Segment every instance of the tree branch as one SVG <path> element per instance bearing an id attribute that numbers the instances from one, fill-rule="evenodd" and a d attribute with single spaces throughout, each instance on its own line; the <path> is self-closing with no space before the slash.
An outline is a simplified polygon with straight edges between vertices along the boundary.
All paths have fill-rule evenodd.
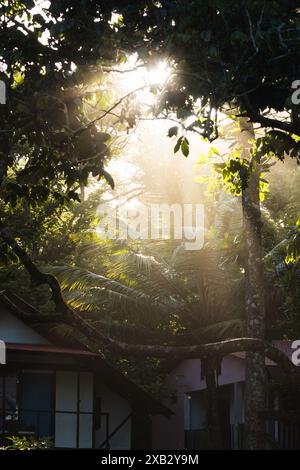
<path id="1" fill-rule="evenodd" d="M 256 41 L 254 35 L 252 22 L 250 14 L 247 8 L 245 9 L 248 20 L 249 26 L 249 31 L 252 43 L 254 48 L 256 52 L 257 54 L 259 50 L 259 49 L 256 43 Z"/>
<path id="2" fill-rule="evenodd" d="M 153 356 L 163 358 L 171 357 L 174 359 L 185 359 L 192 358 L 211 359 L 216 356 L 221 358 L 236 352 L 250 351 L 253 352 L 260 352 L 276 363 L 281 364 L 285 370 L 297 369 L 287 356 L 281 351 L 265 341 L 252 338 L 238 338 L 218 342 L 198 345 L 184 346 L 147 345 L 136 345 L 120 342 L 118 342 L 118 349 L 126 354 L 135 355 L 142 357 Z"/>
<path id="3" fill-rule="evenodd" d="M 78 329 L 89 339 L 104 346 L 112 341 L 104 335 L 82 318 L 79 313 L 70 308 L 64 301 L 61 291 L 60 285 L 57 279 L 52 275 L 41 272 L 31 260 L 24 249 L 20 245 L 9 233 L 9 232 L 0 220 L 0 237 L 2 238 L 18 257 L 26 269 L 30 276 L 33 283 L 37 286 L 45 284 L 50 287 L 52 294 L 52 298 L 55 304 L 57 313 L 63 314 L 65 322 Z"/>
<path id="4" fill-rule="evenodd" d="M 124 101 L 131 96 L 140 91 L 146 88 L 149 88 L 149 85 L 145 85 L 131 91 L 122 97 L 116 102 L 108 109 L 105 111 L 99 116 L 89 122 L 85 125 L 82 126 L 78 128 L 73 132 L 72 137 L 78 135 L 84 131 L 88 129 L 93 125 L 100 120 L 101 120 L 108 115 L 112 113 L 112 111 L 120 105 Z"/>
<path id="5" fill-rule="evenodd" d="M 254 109 L 250 101 L 248 96 L 244 96 L 243 99 L 244 104 L 247 111 L 244 117 L 248 117 L 251 122 L 258 123 L 263 127 L 270 128 L 278 129 L 286 132 L 300 136 L 300 128 L 299 124 L 297 124 L 290 122 L 279 121 L 279 120 L 266 117 L 262 115 Z"/>
<path id="6" fill-rule="evenodd" d="M 63 321 L 78 329 L 88 339 L 95 342 L 99 348 L 104 347 L 108 347 L 125 356 L 147 357 L 168 358 L 178 360 L 197 358 L 204 359 L 221 358 L 236 352 L 247 351 L 256 352 L 260 352 L 273 361 L 294 381 L 300 378 L 300 371 L 283 352 L 262 340 L 251 338 L 241 338 L 206 344 L 187 346 L 143 345 L 136 345 L 117 341 L 107 336 L 90 324 L 64 302 L 58 280 L 52 275 L 43 273 L 38 269 L 21 246 L 9 233 L 7 229 L 0 220 L 0 236 L 10 247 L 18 257 L 28 272 L 33 282 L 37 285 L 47 284 L 50 287 L 57 312 L 63 315 Z"/>

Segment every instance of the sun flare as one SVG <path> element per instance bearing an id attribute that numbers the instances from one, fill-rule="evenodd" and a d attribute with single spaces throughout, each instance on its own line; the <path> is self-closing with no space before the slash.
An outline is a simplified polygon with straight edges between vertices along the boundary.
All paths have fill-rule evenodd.
<path id="1" fill-rule="evenodd" d="M 165 84 L 170 76 L 171 72 L 171 68 L 169 66 L 166 62 L 162 61 L 163 62 L 160 62 L 154 67 L 145 71 L 145 78 L 149 85 L 154 86 L 154 85 L 161 86 Z"/>
<path id="2" fill-rule="evenodd" d="M 162 60 L 158 62 L 152 66 L 148 68 L 140 65 L 137 60 L 136 56 L 131 56 L 128 60 L 124 66 L 123 84 L 126 89 L 133 90 L 143 88 L 147 89 L 147 87 L 163 87 L 167 82 L 171 75 L 171 68 L 167 61 Z"/>

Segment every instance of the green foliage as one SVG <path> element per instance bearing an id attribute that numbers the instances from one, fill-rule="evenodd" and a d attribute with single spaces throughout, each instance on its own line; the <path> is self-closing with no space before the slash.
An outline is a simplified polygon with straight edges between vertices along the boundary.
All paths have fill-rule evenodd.
<path id="1" fill-rule="evenodd" d="M 297 265 L 300 261 L 300 221 L 298 220 L 297 219 L 295 228 L 294 228 L 293 232 L 290 233 L 290 237 L 288 239 L 286 247 L 287 254 L 285 259 L 285 263 L 288 265 L 291 263 L 295 265 Z"/>
<path id="2" fill-rule="evenodd" d="M 273 157 L 279 160 L 283 161 L 286 156 L 290 156 L 300 163 L 300 144 L 299 137 L 293 134 L 289 135 L 283 132 L 274 130 L 266 133 L 266 135 L 257 139 L 256 145 L 257 149 L 257 155 L 265 158 L 269 157 Z"/>
<path id="3" fill-rule="evenodd" d="M 267 193 L 268 180 L 263 179 L 273 161 L 290 156 L 299 162 L 299 106 L 291 103 L 291 84 L 298 76 L 299 50 L 299 10 L 297 1 L 197 0 L 190 2 L 163 0 L 159 1 L 53 1 L 37 15 L 31 12 L 34 2 L 1 2 L 0 49 L 1 70 L 0 77 L 7 84 L 7 105 L 0 108 L 0 216 L 37 264 L 52 264 L 51 270 L 62 282 L 65 297 L 72 306 L 82 311 L 87 319 L 107 331 L 134 340 L 189 343 L 229 337 L 243 330 L 243 286 L 245 255 L 240 228 L 232 230 L 232 212 L 237 212 L 236 201 L 220 215 L 214 207 L 223 200 L 219 185 L 233 196 L 239 195 L 246 186 L 251 172 L 259 172 L 261 189 L 264 194 L 265 252 L 271 251 L 282 242 L 279 262 L 274 265 L 279 278 L 275 285 L 273 265 L 267 292 L 270 296 L 274 285 L 283 291 L 283 298 L 273 303 L 279 310 L 282 332 L 288 324 L 289 333 L 298 320 L 299 292 L 299 236 L 296 198 L 272 200 L 272 191 Z M 195 131 L 210 142 L 217 139 L 222 131 L 219 125 L 219 111 L 232 115 L 247 116 L 264 127 L 274 129 L 256 139 L 248 162 L 237 144 L 224 152 L 213 146 L 200 164 L 213 163 L 209 184 L 212 194 L 207 212 L 209 222 L 205 249 L 195 256 L 164 242 L 153 246 L 104 242 L 97 242 L 88 229 L 96 225 L 95 199 L 79 205 L 79 191 L 88 184 L 90 178 L 104 179 L 112 189 L 115 183 L 104 167 L 111 155 L 111 133 L 118 125 L 109 123 L 107 133 L 102 127 L 104 113 L 97 110 L 109 108 L 115 97 L 114 90 L 108 90 L 102 68 L 124 62 L 126 54 L 135 51 L 149 67 L 159 58 L 169 58 L 173 73 L 160 94 L 157 112 L 175 113 L 182 122 L 193 115 L 193 122 L 185 127 L 181 136 L 177 125 L 169 129 L 168 136 L 177 139 L 174 150 L 188 157 L 190 148 L 187 131 Z M 45 307 L 45 291 L 39 290 L 35 298 L 16 257 L 1 243 L 1 284 L 28 294 L 30 300 Z M 138 112 L 126 112 L 129 129 L 135 125 Z M 92 118 L 86 107 L 97 103 Z M 284 267 L 282 277 L 277 270 L 281 262 Z M 112 12 L 118 13 L 116 22 L 111 21 Z M 281 318 L 290 313 L 288 323 Z M 155 175 L 156 184 L 162 181 Z"/>
<path id="4" fill-rule="evenodd" d="M 0 171 L 1 199 L 7 205 L 14 209 L 21 200 L 32 207 L 42 206 L 48 200 L 55 201 L 57 205 L 64 205 L 70 201 L 79 201 L 78 188 L 88 184 L 88 177 L 103 178 L 112 188 L 114 184 L 112 177 L 104 168 L 107 161 L 110 157 L 109 141 L 110 135 L 97 126 L 99 116 L 91 122 L 85 104 L 85 99 L 95 96 L 99 101 L 99 94 L 104 96 L 105 80 L 97 61 L 104 60 L 104 47 L 101 54 L 94 46 L 96 38 L 110 41 L 111 28 L 108 22 L 111 13 L 109 9 L 103 14 L 101 24 L 95 23 L 92 18 L 92 10 L 87 11 L 82 2 L 75 9 L 66 2 L 57 2 L 41 9 L 41 13 L 33 14 L 32 9 L 35 2 L 13 3 L 6 1 L 1 2 L 0 13 L 2 21 L 0 29 L 1 39 L 0 53 L 1 61 L 0 79 L 6 83 L 7 103 L 0 108 L 1 130 L 0 138 L 1 148 L 1 166 Z M 84 42 L 79 48 L 78 41 L 83 31 L 79 24 L 85 24 Z M 45 41 L 42 37 L 47 32 Z"/>
<path id="5" fill-rule="evenodd" d="M 36 450 L 45 450 L 53 448 L 53 443 L 51 439 L 47 437 L 43 438 L 25 437 L 19 437 L 13 436 L 6 439 L 11 441 L 11 444 L 6 446 L 0 447 L 0 450 L 17 450 L 21 451 Z"/>
<path id="6" fill-rule="evenodd" d="M 197 127 L 203 136 L 211 140 L 218 138 L 218 117 L 214 110 L 230 110 L 232 114 L 243 114 L 252 118 L 254 122 L 260 122 L 265 128 L 270 126 L 262 117 L 268 115 L 267 110 L 284 111 L 290 120 L 275 115 L 274 128 L 286 132 L 281 125 L 284 121 L 292 124 L 286 128 L 292 135 L 294 127 L 299 137 L 299 106 L 291 103 L 291 84 L 298 78 L 299 46 L 300 41 L 299 28 L 299 6 L 296 0 L 266 2 L 262 0 L 252 1 L 222 0 L 218 1 L 194 0 L 190 2 L 179 2 L 163 0 L 161 2 L 133 1 L 128 4 L 116 2 L 116 10 L 122 14 L 124 27 L 119 31 L 119 35 L 127 40 L 146 62 L 153 63 L 154 50 L 159 57 L 170 57 L 174 62 L 174 74 L 161 98 L 161 108 L 176 112 L 180 119 L 193 115 L 197 117 Z"/>
<path id="7" fill-rule="evenodd" d="M 50 272 L 58 277 L 64 290 L 65 299 L 74 307 L 83 311 L 101 312 L 102 321 L 115 319 L 115 326 L 129 325 L 132 329 L 132 334 L 137 341 L 138 332 L 142 333 L 143 340 L 152 341 L 161 337 L 161 341 L 176 341 L 176 337 L 184 334 L 188 337 L 206 340 L 218 337 L 223 338 L 241 329 L 241 322 L 238 317 L 238 306 L 231 303 L 230 281 L 218 266 L 218 255 L 207 248 L 196 255 L 177 249 L 169 255 L 163 254 L 167 247 L 167 243 L 158 250 L 150 244 L 137 245 L 131 244 L 108 243 L 100 242 L 85 246 L 85 252 L 97 257 L 98 252 L 104 253 L 108 249 L 104 264 L 98 266 L 96 273 L 77 267 L 55 266 L 47 267 L 46 271 Z M 129 341 L 127 329 L 125 333 Z"/>

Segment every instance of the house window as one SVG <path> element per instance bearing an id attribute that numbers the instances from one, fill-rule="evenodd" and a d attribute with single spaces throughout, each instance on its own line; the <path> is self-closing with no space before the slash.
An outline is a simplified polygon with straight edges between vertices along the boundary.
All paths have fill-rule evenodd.
<path id="1" fill-rule="evenodd" d="M 52 435 L 52 382 L 53 374 L 46 372 L 28 372 L 24 371 L 20 373 L 15 372 L 0 376 L 0 430 L 1 434 L 10 434 L 33 435 L 37 437 L 44 437 Z"/>
<path id="2" fill-rule="evenodd" d="M 55 447 L 78 448 L 91 448 L 93 444 L 94 413 L 93 386 L 93 374 L 89 372 L 57 371 L 56 376 L 55 431 Z"/>
<path id="3" fill-rule="evenodd" d="M 18 397 L 19 379 L 18 374 L 12 373 L 4 376 L 0 376 L 0 432 L 3 436 L 4 433 L 11 433 L 13 434 L 16 429 L 16 423 L 18 422 L 19 416 Z"/>
<path id="4" fill-rule="evenodd" d="M 94 378 L 93 373 L 84 371 L 52 370 L 39 370 L 35 369 L 3 374 L 0 378 L 0 435 L 20 435 L 40 437 L 52 437 L 55 447 L 78 448 L 89 448 L 93 447 L 94 428 L 100 427 L 102 416 L 107 417 L 107 413 L 102 413 L 100 403 L 94 405 Z M 108 419 L 105 429 L 108 435 Z"/>
<path id="5" fill-rule="evenodd" d="M 23 434 L 33 434 L 37 437 L 47 437 L 52 436 L 52 424 L 53 382 L 54 376 L 53 372 L 45 371 L 23 371 L 21 377 L 21 384 L 19 394 L 19 421 L 20 429 Z"/>

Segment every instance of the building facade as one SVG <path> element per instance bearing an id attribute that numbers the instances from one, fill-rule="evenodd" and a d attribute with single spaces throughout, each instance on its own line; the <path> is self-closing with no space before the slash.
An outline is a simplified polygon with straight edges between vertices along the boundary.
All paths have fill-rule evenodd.
<path id="1" fill-rule="evenodd" d="M 0 293 L 0 339 L 6 344 L 6 364 L 0 364 L 0 438 L 3 442 L 8 435 L 43 437 L 50 437 L 55 448 L 99 448 L 117 450 L 124 450 L 142 448 L 151 448 L 151 418 L 158 413 L 170 416 L 171 412 L 95 353 L 80 344 L 68 344 L 67 338 L 55 339 L 48 333 L 56 327 L 42 326 L 32 324 L 32 317 L 37 318 L 33 308 L 17 297 L 7 293 Z"/>

